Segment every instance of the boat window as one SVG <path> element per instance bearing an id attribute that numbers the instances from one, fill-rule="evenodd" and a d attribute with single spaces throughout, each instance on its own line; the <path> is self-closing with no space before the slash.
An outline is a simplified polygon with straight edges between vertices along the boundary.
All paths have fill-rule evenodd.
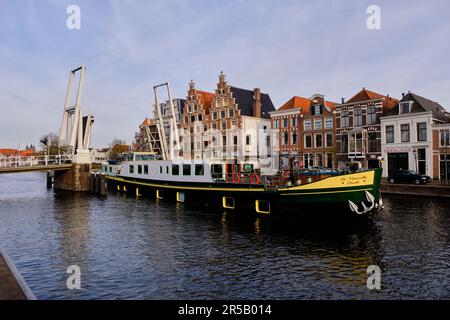
<path id="1" fill-rule="evenodd" d="M 189 164 L 183 164 L 183 175 L 191 175 L 191 165 Z"/>
<path id="2" fill-rule="evenodd" d="M 149 172 L 149 170 L 148 165 L 144 165 L 144 174 L 148 174 Z"/>
<path id="3" fill-rule="evenodd" d="M 169 166 L 166 166 L 166 174 L 169 174 Z"/>
<path id="4" fill-rule="evenodd" d="M 138 165 L 138 174 L 142 174 L 142 165 Z"/>
<path id="5" fill-rule="evenodd" d="M 211 165 L 211 173 L 213 178 L 222 178 L 223 174 L 223 169 L 221 164 L 215 164 Z"/>
<path id="6" fill-rule="evenodd" d="M 154 155 L 146 154 L 135 154 L 135 157 L 136 161 L 147 161 L 154 160 Z"/>
<path id="7" fill-rule="evenodd" d="M 195 175 L 198 176 L 203 176 L 204 174 L 204 165 L 202 164 L 196 164 L 195 167 Z"/>
<path id="8" fill-rule="evenodd" d="M 160 166 L 160 174 L 162 174 L 162 166 Z"/>
<path id="9" fill-rule="evenodd" d="M 112 167 L 110 165 L 109 170 L 111 173 L 112 171 Z"/>
<path id="10" fill-rule="evenodd" d="M 179 165 L 175 164 L 173 164 L 172 167 L 172 175 L 179 175 Z"/>
<path id="11" fill-rule="evenodd" d="M 132 174 L 134 173 L 134 165 L 130 165 L 129 168 L 129 173 Z"/>

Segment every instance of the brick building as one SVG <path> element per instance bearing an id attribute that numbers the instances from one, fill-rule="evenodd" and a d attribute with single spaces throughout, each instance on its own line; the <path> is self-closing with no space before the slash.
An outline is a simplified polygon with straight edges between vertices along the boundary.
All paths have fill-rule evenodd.
<path id="1" fill-rule="evenodd" d="M 293 161 L 293 165 L 301 167 L 322 166 L 332 168 L 336 166 L 335 153 L 335 141 L 334 143 L 335 129 L 333 111 L 335 103 L 326 100 L 323 95 L 316 94 L 309 98 L 305 98 L 296 96 L 292 98 L 284 104 L 276 111 L 271 113 L 273 132 L 273 152 L 280 155 L 280 166 L 285 168 L 290 166 L 290 161 Z"/>
<path id="2" fill-rule="evenodd" d="M 391 97 L 389 95 L 385 96 L 364 88 L 347 101 L 335 106 L 336 139 L 336 147 L 338 166 L 340 168 L 345 168 L 351 165 L 357 165 L 361 168 L 376 168 L 381 166 L 381 129 L 380 118 L 397 104 L 398 100 Z"/>
<path id="3" fill-rule="evenodd" d="M 245 163 L 257 168 L 272 170 L 272 161 L 270 151 L 270 117 L 269 112 L 275 110 L 269 95 L 260 92 L 259 88 L 248 90 L 230 86 L 225 79 L 225 75 L 221 73 L 214 93 L 205 92 L 197 90 L 193 81 L 190 82 L 181 124 L 182 132 L 183 159 L 199 159 L 204 158 L 228 161 L 226 172 L 231 173 L 238 172 Z"/>

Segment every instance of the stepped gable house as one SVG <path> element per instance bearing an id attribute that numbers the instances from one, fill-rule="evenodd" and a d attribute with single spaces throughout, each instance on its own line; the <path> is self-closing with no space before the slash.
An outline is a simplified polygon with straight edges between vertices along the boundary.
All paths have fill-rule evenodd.
<path id="1" fill-rule="evenodd" d="M 203 158 L 214 159 L 225 159 L 229 162 L 225 172 L 237 172 L 244 163 L 256 167 L 261 167 L 261 161 L 270 157 L 270 132 L 270 112 L 275 110 L 269 95 L 261 92 L 259 88 L 248 90 L 228 85 L 223 72 L 219 75 L 219 80 L 214 93 L 196 90 L 194 81 L 190 82 L 181 125 L 183 132 L 183 159 L 199 159 Z"/>

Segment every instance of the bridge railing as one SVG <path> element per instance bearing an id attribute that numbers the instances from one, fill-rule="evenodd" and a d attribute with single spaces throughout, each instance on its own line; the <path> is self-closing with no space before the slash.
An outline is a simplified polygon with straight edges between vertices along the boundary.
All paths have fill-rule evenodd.
<path id="1" fill-rule="evenodd" d="M 19 156 L 14 156 L 0 157 L 0 168 L 28 167 L 43 166 L 69 164 L 72 162 L 72 156 L 66 155 L 48 155 L 46 156 L 27 156 L 23 157 Z"/>

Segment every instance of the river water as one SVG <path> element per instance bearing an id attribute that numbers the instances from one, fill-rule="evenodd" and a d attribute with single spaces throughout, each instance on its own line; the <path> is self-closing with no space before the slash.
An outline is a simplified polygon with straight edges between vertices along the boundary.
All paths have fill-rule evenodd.
<path id="1" fill-rule="evenodd" d="M 147 199 L 137 199 L 111 193 L 105 198 L 89 195 L 56 192 L 45 188 L 45 174 L 39 173 L 0 175 L 0 243 L 7 251 L 31 289 L 39 299 L 409 299 L 413 298 L 434 299 L 450 299 L 450 200 L 384 196 L 385 209 L 371 224 L 357 225 L 329 225 L 326 220 L 319 224 L 298 220 L 259 218 L 250 214 L 227 214 Z M 381 269 L 381 290 L 369 290 L 366 285 L 367 277 L 366 269 L 370 265 L 378 265 Z M 81 271 L 81 290 L 68 290 L 66 283 L 69 276 L 66 272 L 69 265 L 78 265 Z"/>

